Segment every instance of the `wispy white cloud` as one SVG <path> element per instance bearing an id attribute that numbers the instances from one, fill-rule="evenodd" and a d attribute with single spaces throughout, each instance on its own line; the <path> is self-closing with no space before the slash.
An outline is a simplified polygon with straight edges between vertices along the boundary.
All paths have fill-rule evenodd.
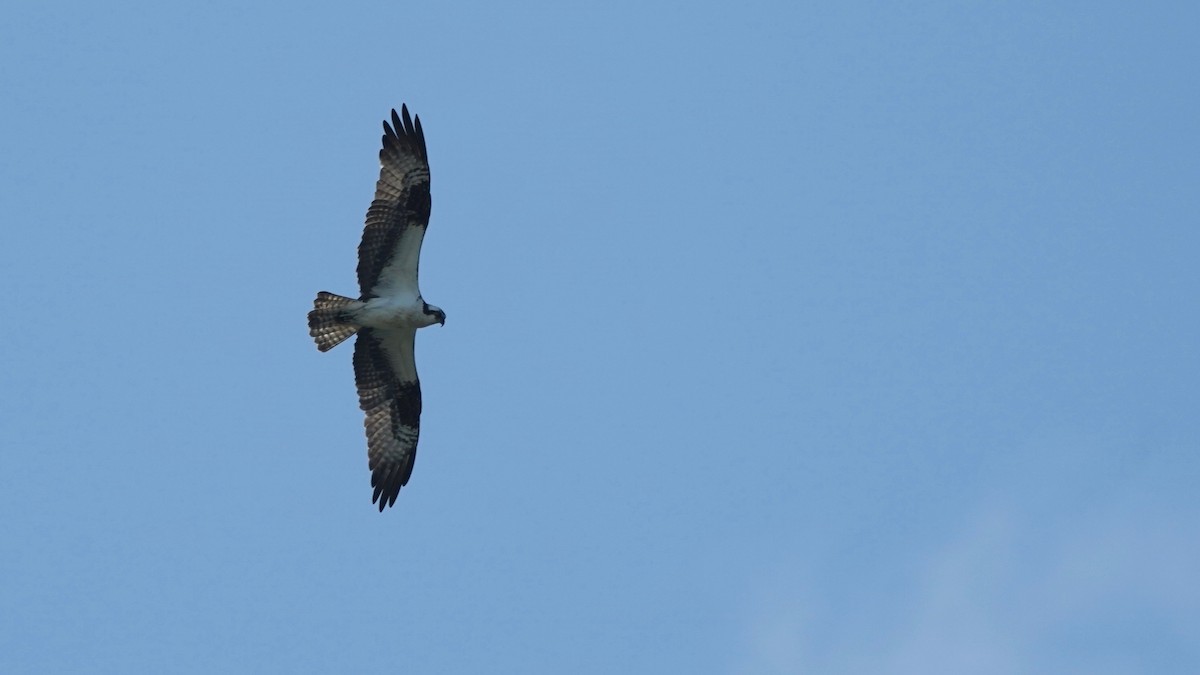
<path id="1" fill-rule="evenodd" d="M 1123 479 L 1091 482 L 1086 471 L 1071 473 L 1069 463 L 1063 470 L 1039 474 L 1033 486 L 1019 479 L 971 507 L 965 525 L 930 546 L 911 573 L 906 587 L 916 591 L 877 599 L 889 625 L 861 625 L 863 616 L 846 617 L 835 601 L 814 602 L 812 589 L 822 586 L 815 575 L 791 575 L 777 586 L 786 590 L 761 603 L 754 616 L 741 673 L 1051 673 L 1200 672 L 1200 582 L 1200 511 L 1194 498 L 1179 496 L 1178 481 L 1149 472 Z"/>

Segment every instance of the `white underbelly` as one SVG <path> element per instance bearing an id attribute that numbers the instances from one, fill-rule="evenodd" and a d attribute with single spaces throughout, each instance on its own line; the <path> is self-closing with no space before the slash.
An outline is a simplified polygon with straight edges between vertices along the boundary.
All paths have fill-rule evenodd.
<path id="1" fill-rule="evenodd" d="M 406 299 L 388 298 L 373 298 L 355 313 L 355 322 L 364 327 L 381 328 L 421 327 L 429 324 L 429 318 L 424 312 L 424 302 L 419 298 Z"/>

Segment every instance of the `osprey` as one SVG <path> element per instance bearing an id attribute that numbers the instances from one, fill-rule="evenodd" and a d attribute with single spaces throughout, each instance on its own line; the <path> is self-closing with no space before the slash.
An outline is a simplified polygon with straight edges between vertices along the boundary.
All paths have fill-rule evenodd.
<path id="1" fill-rule="evenodd" d="M 310 333 L 320 351 L 325 352 L 357 333 L 353 361 L 360 406 L 364 412 L 373 502 L 378 502 L 380 512 L 394 504 L 401 488 L 409 481 L 414 465 L 422 403 L 414 353 L 416 329 L 445 322 L 445 312 L 425 302 L 418 286 L 419 255 L 431 208 L 429 168 L 425 141 L 419 117 L 413 120 L 404 105 L 399 116 L 393 108 L 390 125 L 385 119 L 380 156 L 381 168 L 374 199 L 367 212 L 357 267 L 360 295 L 357 300 L 327 292 L 319 292 L 308 316 Z"/>

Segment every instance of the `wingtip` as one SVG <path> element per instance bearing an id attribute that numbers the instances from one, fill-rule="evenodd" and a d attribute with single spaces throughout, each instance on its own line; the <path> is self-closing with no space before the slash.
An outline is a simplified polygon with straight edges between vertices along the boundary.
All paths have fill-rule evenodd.
<path id="1" fill-rule="evenodd" d="M 399 113 L 395 108 L 391 109 L 390 119 L 385 119 L 382 123 L 384 132 L 381 141 L 381 152 L 380 157 L 382 162 L 389 151 L 415 143 L 415 149 L 422 159 L 428 160 L 423 129 L 419 115 L 410 115 L 406 104 L 402 104 Z"/>
<path id="2" fill-rule="evenodd" d="M 393 506 L 398 497 L 399 490 L 390 493 L 381 488 L 376 488 L 375 493 L 372 500 L 373 504 L 377 504 L 379 512 L 382 513 L 385 509 Z"/>

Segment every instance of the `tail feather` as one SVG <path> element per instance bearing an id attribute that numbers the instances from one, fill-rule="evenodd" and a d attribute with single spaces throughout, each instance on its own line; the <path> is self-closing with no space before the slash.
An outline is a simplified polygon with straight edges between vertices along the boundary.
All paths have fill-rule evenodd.
<path id="1" fill-rule="evenodd" d="M 329 350 L 355 334 L 360 327 L 350 320 L 347 310 L 353 308 L 359 302 L 350 298 L 322 291 L 318 293 L 314 303 L 314 308 L 308 315 L 310 334 L 314 339 L 319 350 L 324 352 Z"/>

